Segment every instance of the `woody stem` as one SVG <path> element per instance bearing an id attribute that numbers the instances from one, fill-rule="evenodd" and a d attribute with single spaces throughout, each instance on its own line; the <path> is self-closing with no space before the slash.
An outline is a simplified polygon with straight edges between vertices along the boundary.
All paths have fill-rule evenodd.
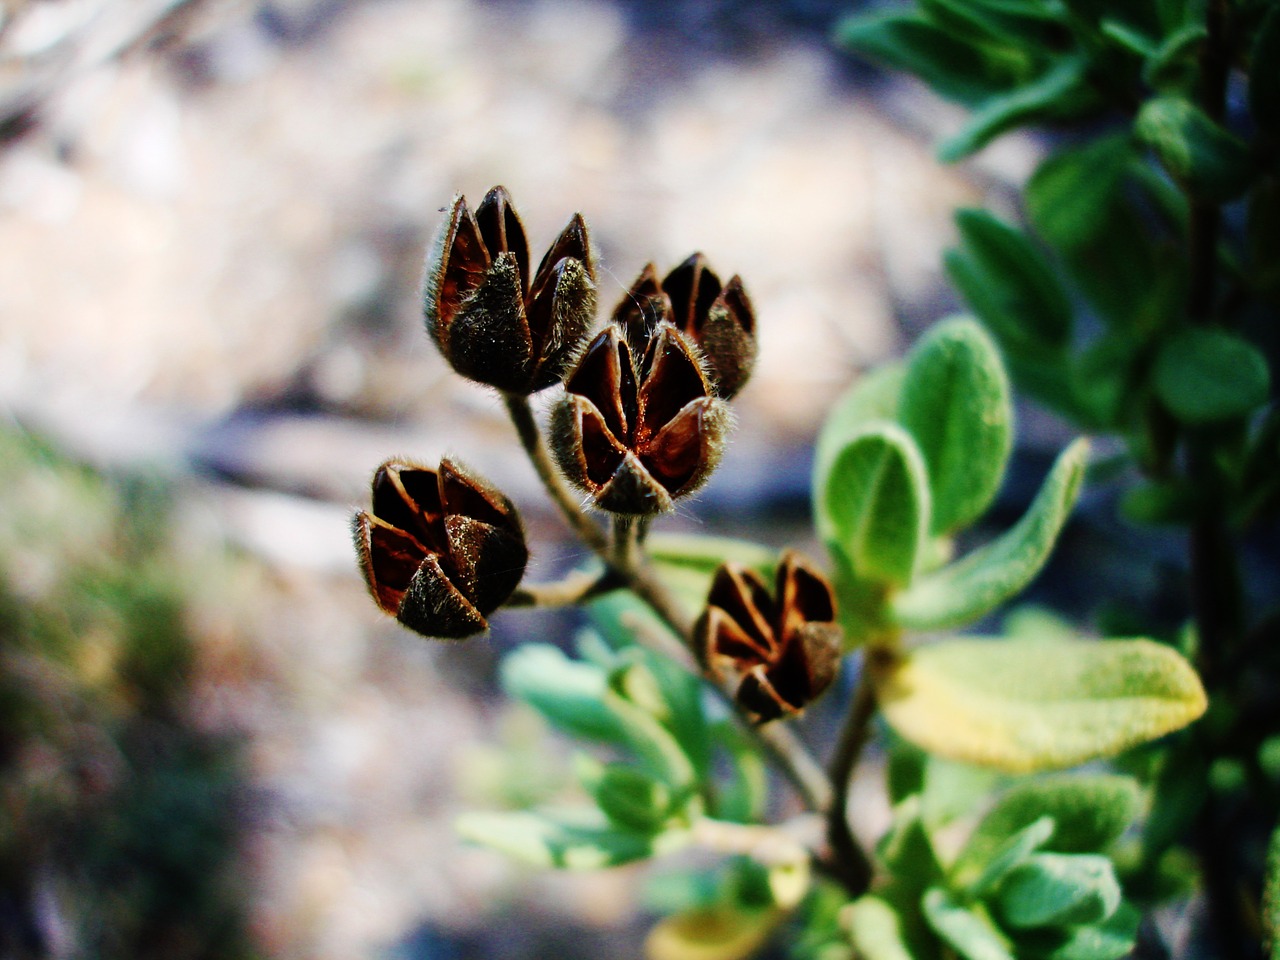
<path id="1" fill-rule="evenodd" d="M 623 586 L 612 569 L 607 569 L 601 573 L 593 573 L 582 571 L 572 573 L 560 581 L 536 584 L 522 584 L 504 605 L 511 607 L 559 607 L 575 605 Z"/>
<path id="2" fill-rule="evenodd" d="M 611 571 L 679 637 L 683 644 L 681 660 L 688 662 L 692 643 L 694 621 L 650 566 L 640 541 L 648 521 L 615 516 L 614 537 L 610 537 L 582 511 L 577 498 L 555 468 L 527 397 L 504 393 L 504 399 L 522 445 L 549 495 L 571 528 Z M 736 712 L 743 725 L 773 759 L 812 811 L 828 811 L 833 797 L 832 786 L 821 766 L 790 728 L 777 724 L 755 727 L 737 705 L 731 690 L 717 683 L 714 688 Z M 655 644 L 644 631 L 637 631 L 637 639 L 664 655 L 672 656 L 665 644 Z"/>
<path id="3" fill-rule="evenodd" d="M 608 538 L 604 531 L 581 510 L 576 496 L 561 477 L 553 463 L 527 396 L 503 393 L 503 397 L 521 443 L 541 481 L 562 516 L 581 540 L 597 554 L 603 556 L 608 548 Z"/>
<path id="4" fill-rule="evenodd" d="M 836 861 L 834 871 L 850 891 L 857 895 L 867 891 L 874 869 L 865 852 L 852 833 L 848 817 L 848 804 L 853 775 L 870 733 L 870 726 L 876 710 L 876 696 L 867 660 L 864 656 L 853 700 L 845 719 L 830 767 L 830 773 L 834 794 L 832 802 L 827 811 L 827 838 Z"/>

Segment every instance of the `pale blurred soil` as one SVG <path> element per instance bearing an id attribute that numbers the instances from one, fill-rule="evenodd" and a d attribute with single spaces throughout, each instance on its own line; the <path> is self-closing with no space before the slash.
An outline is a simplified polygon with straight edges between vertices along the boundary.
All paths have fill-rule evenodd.
<path id="1" fill-rule="evenodd" d="M 613 931 L 592 946 L 598 956 L 632 956 L 634 870 L 582 877 L 531 875 L 454 839 L 449 820 L 464 807 L 496 803 L 504 748 L 554 770 L 568 750 L 488 700 L 497 655 L 517 639 L 563 631 L 561 621 L 502 615 L 493 638 L 458 647 L 427 644 L 377 616 L 349 555 L 345 520 L 379 461 L 396 453 L 430 460 L 450 451 L 495 477 L 520 502 L 537 545 L 533 576 L 551 577 L 574 555 L 512 446 L 497 400 L 452 376 L 422 333 L 417 294 L 423 251 L 444 207 L 459 190 L 475 201 L 495 182 L 509 187 L 538 248 L 580 209 L 602 257 L 602 307 L 610 307 L 648 258 L 664 270 L 699 248 L 724 275 L 742 274 L 760 316 L 761 366 L 737 406 L 738 436 L 720 476 L 671 526 L 743 526 L 786 495 L 803 496 L 807 448 L 828 403 L 864 369 L 901 350 L 899 318 L 940 302 L 939 254 L 950 238 L 949 214 L 1027 163 L 1018 144 L 964 176 L 936 165 L 928 139 L 952 118 L 910 88 L 863 97 L 819 38 L 780 33 L 740 54 L 680 45 L 678 33 L 634 29 L 625 7 L 598 0 L 492 3 L 439 0 L 320 2 L 38 0 L 10 5 L 0 42 L 0 201 L 0 400 L 19 422 L 47 432 L 93 463 L 165 469 L 184 485 L 183 535 L 241 548 L 237 573 L 200 591 L 203 675 L 195 708 L 207 723 L 246 732 L 256 786 L 249 816 L 255 930 L 272 958 L 380 957 L 419 927 L 473 937 L 516 909 L 544 916 L 541 928 Z"/>

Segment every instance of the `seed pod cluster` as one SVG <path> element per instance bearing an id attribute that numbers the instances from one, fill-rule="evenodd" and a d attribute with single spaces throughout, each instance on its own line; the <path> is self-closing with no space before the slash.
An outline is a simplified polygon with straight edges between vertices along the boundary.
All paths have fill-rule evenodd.
<path id="1" fill-rule="evenodd" d="M 835 601 L 831 585 L 817 569 L 793 551 L 785 553 L 778 567 L 774 596 L 770 596 L 764 580 L 753 571 L 735 563 L 721 566 L 714 577 L 706 608 L 693 630 L 696 648 L 708 672 L 720 679 L 728 676 L 737 680 L 736 699 L 759 723 L 796 714 L 827 689 L 836 675 L 843 646 L 843 633 L 835 621 Z"/>
<path id="2" fill-rule="evenodd" d="M 449 459 L 443 459 L 438 470 L 403 461 L 388 461 L 378 468 L 372 481 L 372 511 L 357 513 L 353 519 L 353 535 L 362 573 L 376 603 L 406 626 L 428 637 L 460 639 L 486 631 L 487 616 L 509 599 L 521 580 L 529 556 L 522 527 L 512 502 L 489 485 Z"/>
<path id="3" fill-rule="evenodd" d="M 463 196 L 456 197 L 428 255 L 423 295 L 426 330 L 457 373 L 513 396 L 527 396 L 563 381 L 565 394 L 552 408 L 550 443 L 563 474 L 601 509 L 624 515 L 647 516 L 670 510 L 675 499 L 699 488 L 719 462 L 730 425 L 727 403 L 749 378 L 756 354 L 754 311 L 737 275 L 724 285 L 701 254 L 694 254 L 660 280 L 653 264 L 647 264 L 602 331 L 589 341 L 597 306 L 595 263 L 585 221 L 575 213 L 533 270 L 524 226 L 505 188 L 496 185 L 473 212 Z M 509 499 L 447 458 L 437 470 L 403 461 L 385 462 L 374 475 L 372 511 L 356 513 L 352 526 L 361 569 L 376 603 L 409 627 L 427 636 L 459 638 L 485 631 L 489 614 L 507 601 L 519 585 L 528 556 L 519 519 Z"/>

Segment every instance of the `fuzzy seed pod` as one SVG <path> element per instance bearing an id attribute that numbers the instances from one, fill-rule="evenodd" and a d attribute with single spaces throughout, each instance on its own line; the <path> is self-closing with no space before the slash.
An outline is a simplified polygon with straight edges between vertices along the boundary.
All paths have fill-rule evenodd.
<path id="1" fill-rule="evenodd" d="M 378 468 L 372 481 L 372 512 L 358 512 L 353 519 L 353 535 L 362 573 L 378 606 L 412 630 L 429 637 L 459 639 L 486 631 L 487 617 L 510 597 L 521 580 L 529 556 L 516 509 L 506 497 L 450 460 L 443 459 L 438 470 L 400 461 L 389 461 Z"/>
<path id="2" fill-rule="evenodd" d="M 832 589 L 825 577 L 798 554 L 787 551 L 778 567 L 775 596 L 770 597 L 763 579 L 753 571 L 736 564 L 725 564 L 718 569 L 708 597 L 708 606 L 695 625 L 694 644 L 708 671 L 718 679 L 727 674 L 738 678 L 736 700 L 760 723 L 796 714 L 827 689 L 837 673 L 843 645 L 843 633 L 835 621 L 835 603 Z"/>
<path id="3" fill-rule="evenodd" d="M 726 403 L 714 396 L 695 347 L 668 322 L 646 331 L 641 324 L 628 330 L 611 323 L 588 346 L 565 384 L 566 396 L 553 407 L 550 434 L 555 455 L 564 474 L 572 483 L 589 493 L 598 507 L 617 514 L 648 515 L 670 510 L 674 498 L 688 494 L 703 484 L 719 461 L 731 421 Z"/>
<path id="4" fill-rule="evenodd" d="M 628 328 L 641 325 L 651 328 L 666 320 L 693 340 L 705 356 L 710 378 L 719 397 L 730 400 L 747 383 L 755 363 L 757 349 L 754 310 L 737 274 L 724 286 L 700 253 L 694 253 L 659 282 L 655 266 L 651 263 L 645 267 L 613 314 L 614 321 Z"/>
<path id="5" fill-rule="evenodd" d="M 596 307 L 595 273 L 585 221 L 576 213 L 544 256 L 532 278 L 526 234 L 505 188 L 498 186 L 489 191 L 473 215 L 462 196 L 457 197 L 428 257 L 423 299 L 426 328 L 449 363 L 462 376 L 516 395 L 528 395 L 557 383 L 592 325 Z"/>

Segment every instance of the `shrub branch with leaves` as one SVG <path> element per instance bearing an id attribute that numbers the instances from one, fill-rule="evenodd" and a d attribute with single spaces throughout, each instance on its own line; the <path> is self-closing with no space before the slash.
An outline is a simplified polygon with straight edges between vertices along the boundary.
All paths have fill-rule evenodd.
<path id="1" fill-rule="evenodd" d="M 1027 186 L 1027 213 L 1046 246 L 983 211 L 963 211 L 947 270 L 975 314 L 936 324 L 903 360 L 866 375 L 831 409 L 814 454 L 814 529 L 830 565 L 742 540 L 668 535 L 650 528 L 715 470 L 732 426 L 727 404 L 747 383 L 756 354 L 754 310 L 738 276 L 724 284 L 698 253 L 662 278 L 651 263 L 597 331 L 595 262 L 584 219 L 576 214 L 536 267 L 510 196 L 499 186 L 474 211 L 456 198 L 429 256 L 424 306 L 429 333 L 457 373 L 501 392 L 519 440 L 553 502 L 592 557 L 561 583 L 521 583 L 528 550 L 514 504 L 458 462 L 384 464 L 374 478 L 372 508 L 353 522 L 360 563 L 377 605 L 426 637 L 461 638 L 481 632 L 500 607 L 581 606 L 590 618 L 572 657 L 548 643 L 524 643 L 502 663 L 503 687 L 566 733 L 598 748 L 575 759 L 580 805 L 465 814 L 462 835 L 542 867 L 598 869 L 700 846 L 724 855 L 718 867 L 663 879 L 661 920 L 645 944 L 653 960 L 748 957 L 786 924 L 794 957 L 1115 960 L 1132 950 L 1142 910 L 1164 897 L 1180 843 L 1225 836 L 1203 773 L 1238 745 L 1222 732 L 1247 721 L 1229 699 L 1247 635 L 1232 531 L 1276 508 L 1276 414 L 1262 418 L 1269 394 L 1268 360 L 1227 314 L 1255 296 L 1274 308 L 1275 183 L 1264 163 L 1278 110 L 1267 92 L 1251 97 L 1256 143 L 1231 128 L 1222 106 L 1222 78 L 1280 45 L 1280 12 L 1255 4 L 1100 4 L 1043 0 L 928 0 L 917 9 L 854 20 L 842 30 L 848 44 L 910 71 L 975 111 L 970 125 L 942 149 L 954 159 L 1027 122 L 1088 122 L 1091 139 L 1051 154 Z M 1046 615 L 1009 616 L 1003 636 L 956 635 L 1014 600 L 1044 566 L 1089 473 L 1089 443 L 1081 438 L 1061 453 L 1022 519 L 959 557 L 954 545 L 992 506 L 1014 444 L 1009 370 L 1016 384 L 1089 431 L 1119 434 L 1145 475 L 1125 499 L 1131 513 L 1189 523 L 1197 642 L 1180 650 L 1158 638 L 1085 639 Z M 849 824 L 849 789 L 872 737 L 886 748 L 892 824 L 868 851 Z M 857 674 L 834 742 L 807 745 L 789 722 L 829 689 L 841 668 Z M 1246 255 L 1232 251 L 1218 205 L 1248 192 L 1254 209 Z M 778 821 L 766 765 L 792 785 L 798 812 Z M 528 397 L 556 388 L 546 434 Z M 1116 771 L 1054 772 L 1118 756 Z M 1208 707 L 1207 685 L 1218 722 L 1190 727 Z"/>

